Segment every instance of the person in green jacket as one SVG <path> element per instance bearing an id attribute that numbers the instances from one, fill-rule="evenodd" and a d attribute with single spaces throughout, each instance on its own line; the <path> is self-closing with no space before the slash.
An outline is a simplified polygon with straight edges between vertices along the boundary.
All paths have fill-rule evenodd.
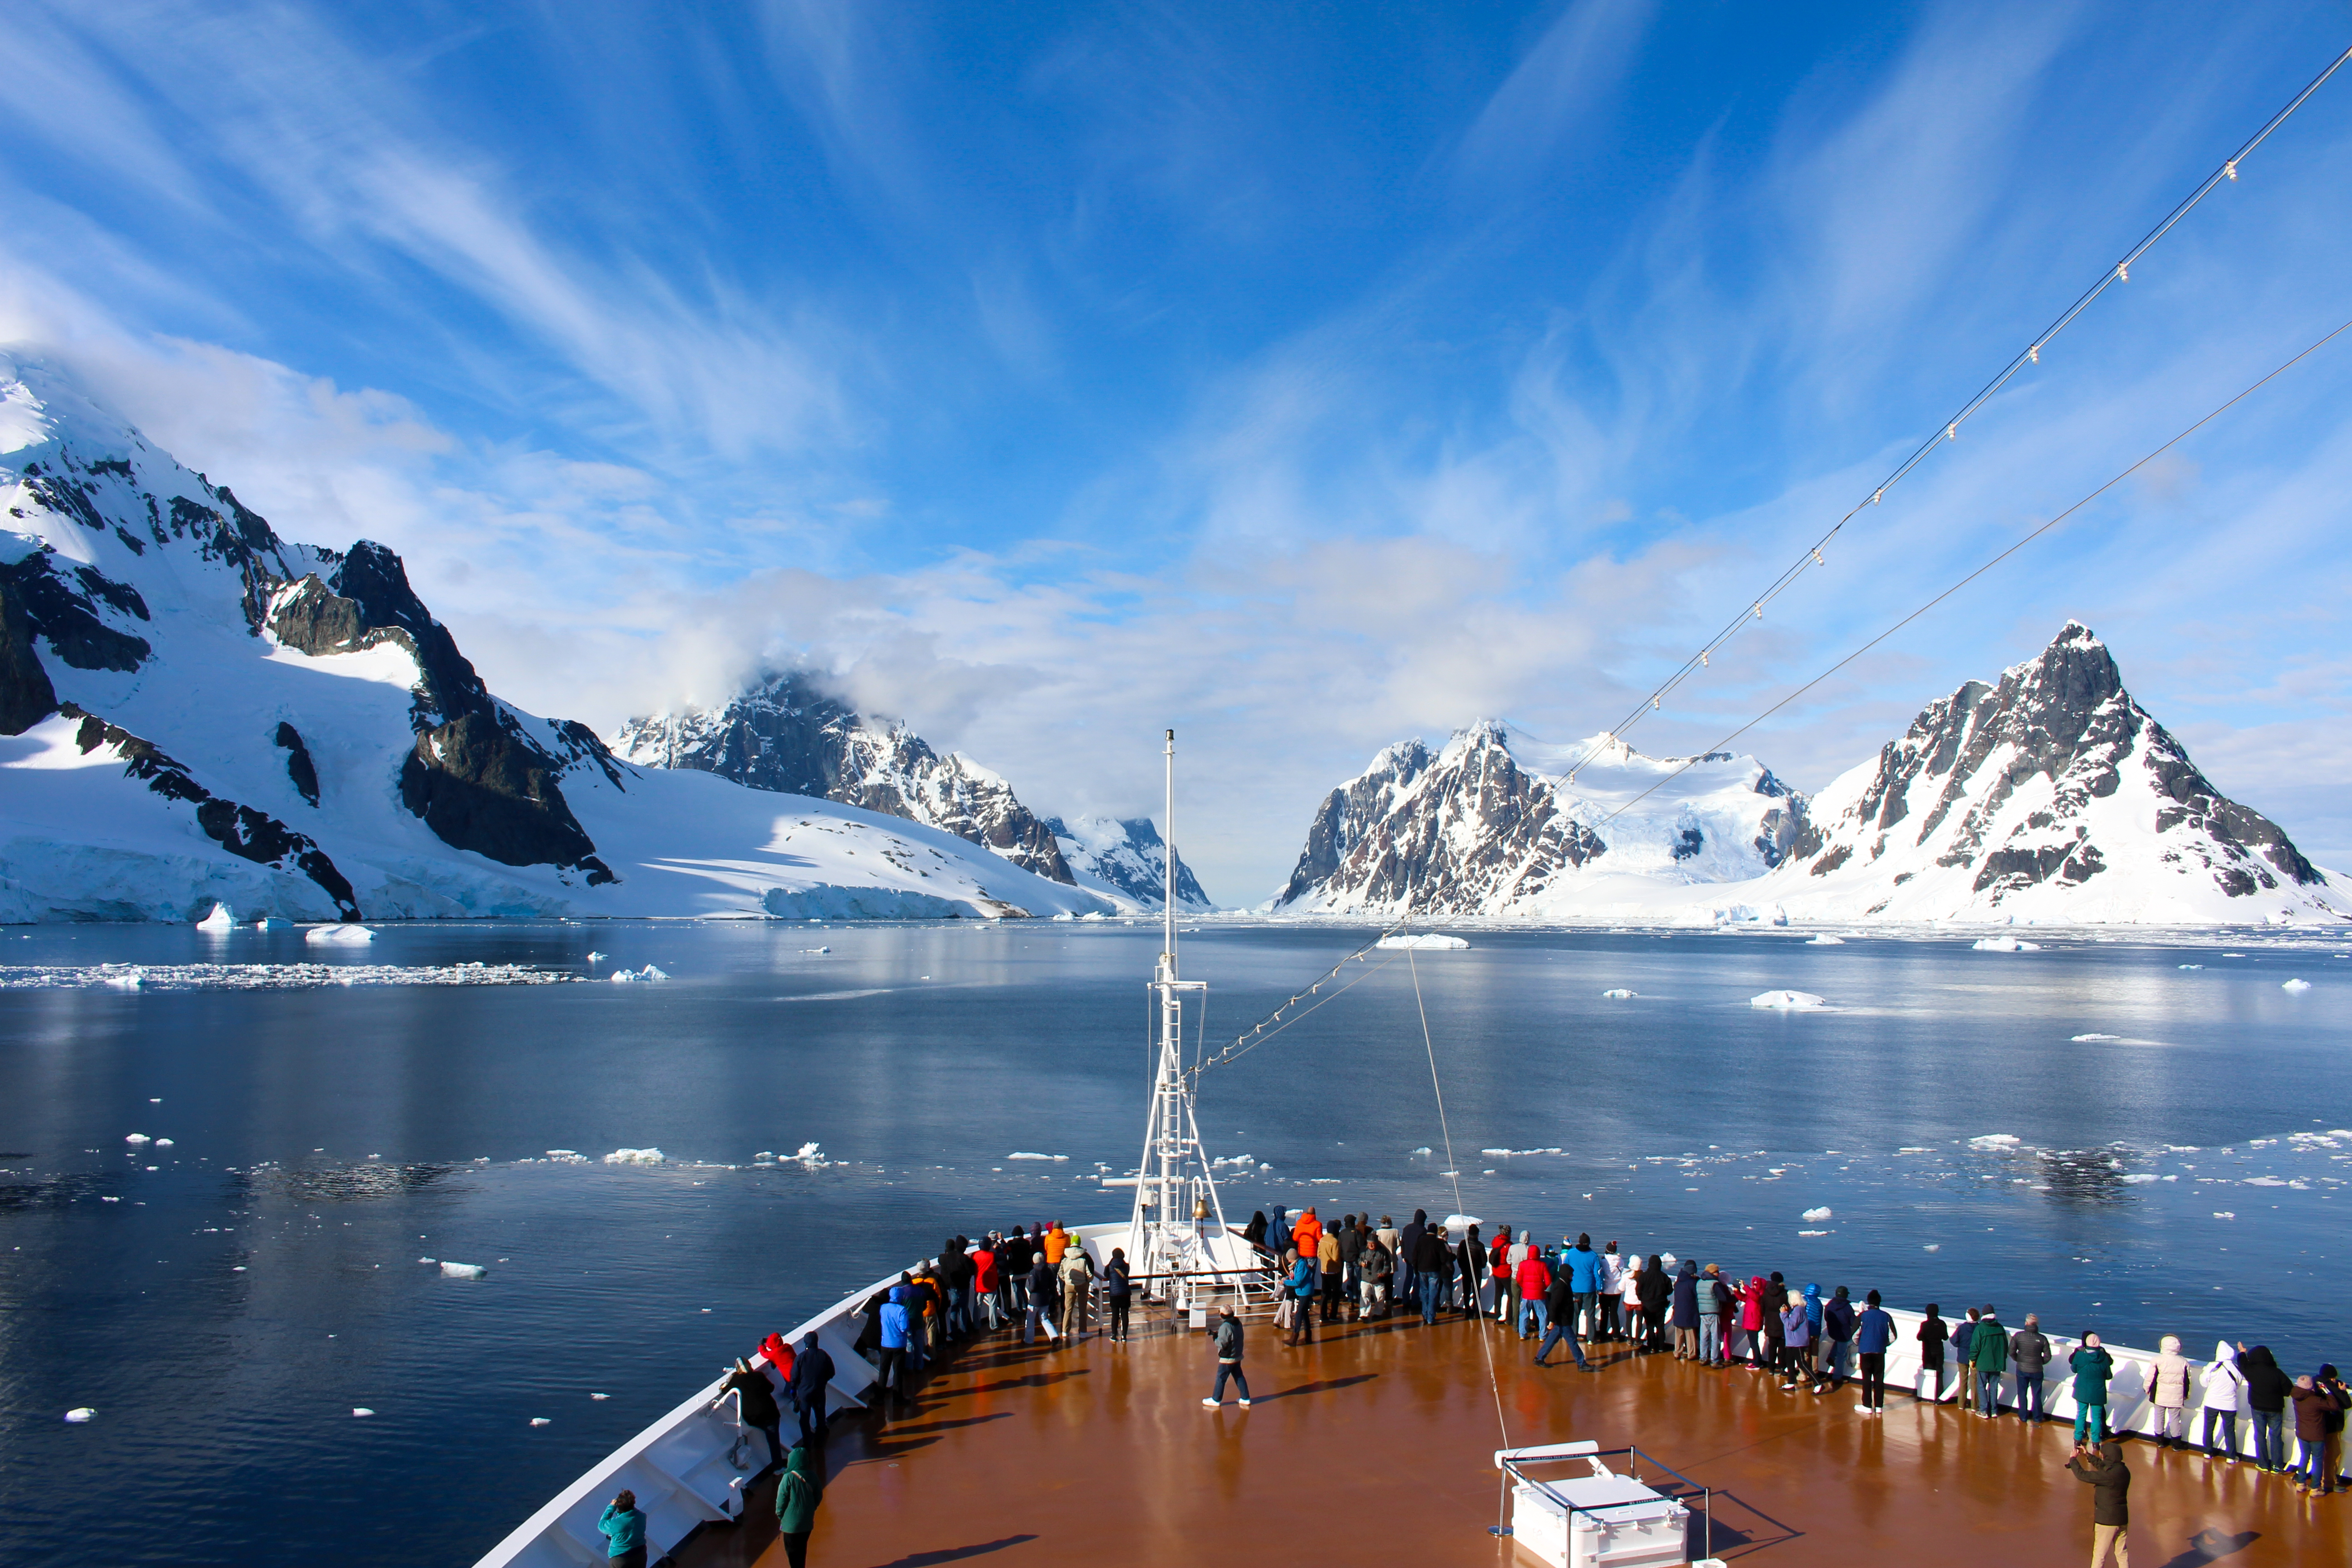
<path id="1" fill-rule="evenodd" d="M 612 1500 L 599 1521 L 599 1530 L 608 1539 L 608 1563 L 615 1568 L 645 1568 L 646 1561 L 646 1514 L 637 1509 L 634 1490 L 623 1489 Z"/>
<path id="2" fill-rule="evenodd" d="M 824 1476 L 805 1445 L 796 1445 L 788 1452 L 784 1471 L 775 1493 L 775 1509 L 779 1535 L 784 1546 L 789 1568 L 805 1568 L 808 1542 L 823 1496 Z"/>
<path id="3" fill-rule="evenodd" d="M 1976 1369 L 1977 1411 L 1990 1419 L 1999 1416 L 2001 1378 L 2008 1366 L 2008 1334 L 1997 1319 L 1993 1306 L 1985 1306 L 1971 1344 L 1972 1361 Z"/>
<path id="4" fill-rule="evenodd" d="M 2086 1430 L 2091 1434 L 2089 1441 L 2095 1446 L 2105 1436 L 2108 1384 L 2113 1374 L 2114 1359 L 2102 1346 L 2097 1333 L 2085 1334 L 2082 1346 L 2070 1355 L 2069 1365 L 2074 1376 L 2074 1393 L 2077 1406 L 2075 1420 L 2075 1440 L 2078 1447 L 2084 1444 Z"/>

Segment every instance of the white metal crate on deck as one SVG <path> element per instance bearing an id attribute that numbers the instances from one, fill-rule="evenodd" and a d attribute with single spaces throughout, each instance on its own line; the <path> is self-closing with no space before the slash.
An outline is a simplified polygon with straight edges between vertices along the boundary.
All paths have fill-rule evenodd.
<path id="1" fill-rule="evenodd" d="M 1660 1568 L 1689 1563 L 1689 1510 L 1682 1503 L 1630 1476 L 1612 1472 L 1598 1456 L 1598 1444 L 1585 1441 L 1496 1452 L 1496 1463 L 1512 1480 L 1510 1531 L 1516 1543 L 1537 1560 L 1558 1568 Z M 1523 1474 L 1522 1466 L 1559 1463 L 1583 1459 L 1589 1474 L 1551 1481 L 1538 1481 Z"/>

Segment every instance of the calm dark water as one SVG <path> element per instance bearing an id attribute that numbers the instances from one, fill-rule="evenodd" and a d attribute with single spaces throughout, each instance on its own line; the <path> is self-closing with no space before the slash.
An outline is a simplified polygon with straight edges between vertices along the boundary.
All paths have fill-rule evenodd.
<path id="1" fill-rule="evenodd" d="M 962 1229 L 1124 1214 L 1094 1173 L 1130 1166 L 1140 1137 L 1151 927 L 393 927 L 352 963 L 520 962 L 591 973 L 587 953 L 669 972 L 660 984 L 0 993 L 0 1560 L 12 1563 L 463 1563 L 738 1352 Z M 2305 939 L 2252 935 L 2209 946 L 2055 940 L 2041 953 L 1979 953 L 1959 942 L 1514 931 L 1417 959 L 1453 1139 L 1448 1166 L 1407 965 L 1401 960 L 1202 1084 L 1202 1130 L 1214 1154 L 1252 1156 L 1226 1191 L 1233 1219 L 1272 1203 L 1398 1214 L 1456 1209 L 1485 1218 L 1886 1292 L 1897 1304 L 1983 1300 L 2141 1346 L 2176 1331 L 2200 1354 L 2218 1334 L 2270 1341 L 2294 1365 L 2352 1358 L 2340 1284 L 2352 1120 L 2352 963 Z M 1207 1037 L 1232 1036 L 1364 938 L 1354 930 L 1209 925 L 1186 942 L 1187 974 L 1212 982 Z M 0 963 L 304 960 L 298 934 L 85 928 L 0 933 Z M 1821 994 L 1836 1010 L 1794 1016 L 1752 1009 L 1751 994 L 1786 986 Z M 483 1281 L 443 1280 L 424 1257 L 488 1264 Z M 829 1165 L 756 1165 L 815 1140 Z M 650 1146 L 665 1164 L 609 1165 L 605 1152 Z"/>

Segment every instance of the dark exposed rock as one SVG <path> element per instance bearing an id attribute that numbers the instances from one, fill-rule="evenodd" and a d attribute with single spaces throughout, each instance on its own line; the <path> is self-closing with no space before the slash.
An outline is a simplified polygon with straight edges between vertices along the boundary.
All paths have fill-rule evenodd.
<path id="1" fill-rule="evenodd" d="M 5 574 L 0 574 L 0 734 L 18 735 L 57 709 L 55 690 L 33 645 L 35 625 L 14 585 Z"/>
<path id="2" fill-rule="evenodd" d="M 629 721 L 615 737 L 621 755 L 642 765 L 692 769 L 716 773 L 750 787 L 825 798 L 930 826 L 990 848 L 1027 870 L 1067 885 L 1075 881 L 1053 830 L 1019 802 L 1007 783 L 952 754 L 943 757 L 903 725 L 875 727 L 841 701 L 817 689 L 804 674 L 789 672 L 768 677 L 719 709 Z"/>
<path id="3" fill-rule="evenodd" d="M 152 653 L 151 645 L 142 637 L 110 627 L 100 617 L 91 588 L 63 577 L 55 570 L 54 558 L 44 549 L 0 569 L 0 574 L 12 584 L 34 630 L 47 638 L 59 658 L 75 668 L 134 671 Z M 104 599 L 110 606 L 125 597 L 143 620 L 146 608 L 136 594 L 84 567 L 82 578 L 104 585 Z"/>
<path id="4" fill-rule="evenodd" d="M 289 722 L 280 721 L 274 737 L 276 744 L 289 752 L 287 766 L 289 779 L 310 805 L 318 806 L 320 797 L 320 787 L 314 763 L 300 734 Z"/>
<path id="5" fill-rule="evenodd" d="M 614 879 L 612 871 L 593 855 L 594 847 L 565 802 L 545 755 L 493 716 L 468 712 L 450 722 L 420 734 L 400 773 L 403 803 L 446 843 L 510 866 L 547 864 L 584 869 L 591 886 Z"/>
<path id="6" fill-rule="evenodd" d="M 267 814 L 216 796 L 195 781 L 186 768 L 151 743 L 69 703 L 59 709 L 67 717 L 80 720 L 75 742 L 85 755 L 103 745 L 112 745 L 124 759 L 126 775 L 144 781 L 151 791 L 165 798 L 192 804 L 198 826 L 227 851 L 249 861 L 280 869 L 298 868 L 334 900 L 341 919 L 353 921 L 362 918 L 352 886 L 317 843 Z"/>

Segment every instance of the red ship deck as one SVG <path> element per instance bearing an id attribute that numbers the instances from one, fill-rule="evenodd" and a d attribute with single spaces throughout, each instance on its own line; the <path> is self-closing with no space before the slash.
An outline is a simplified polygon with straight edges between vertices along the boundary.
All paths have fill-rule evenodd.
<path id="1" fill-rule="evenodd" d="M 1777 1378 L 1605 1350 L 1596 1373 L 1528 1365 L 1531 1345 L 1492 1327 L 1393 1319 L 1331 1329 L 1311 1348 L 1286 1349 L 1264 1321 L 1248 1325 L 1254 1409 L 1202 1407 L 1214 1365 L 1206 1335 L 1155 1330 L 1121 1347 L 1093 1337 L 1064 1350 L 988 1335 L 935 1369 L 903 1413 L 836 1421 L 811 1562 L 831 1568 L 908 1568 L 975 1560 L 1136 1565 L 1371 1561 L 1421 1564 L 1533 1563 L 1486 1530 L 1498 1517 L 1495 1448 L 1590 1438 L 1611 1449 L 1630 1444 L 1715 1491 L 1715 1555 L 1759 1566 L 1828 1560 L 1912 1565 L 2081 1563 L 2089 1552 L 2091 1490 L 2063 1470 L 2071 1427 L 1992 1421 L 1892 1393 L 1883 1418 L 1858 1416 L 1855 1394 L 1780 1393 Z M 2127 1441 L 2135 1554 L 2142 1568 L 2352 1563 L 2352 1498 L 2300 1499 L 2283 1477 Z M 763 1483 L 742 1525 L 708 1528 L 677 1555 L 683 1568 L 783 1567 Z M 1503 1423 L 1487 1371 L 1492 1349 Z"/>

